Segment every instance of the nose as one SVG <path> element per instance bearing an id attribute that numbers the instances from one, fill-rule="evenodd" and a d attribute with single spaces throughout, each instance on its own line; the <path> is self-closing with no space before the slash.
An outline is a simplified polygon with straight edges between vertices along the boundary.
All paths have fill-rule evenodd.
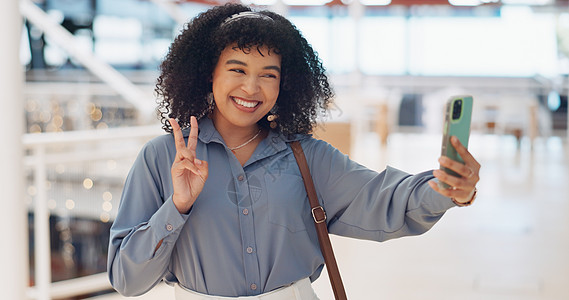
<path id="1" fill-rule="evenodd" d="M 242 90 L 251 95 L 256 93 L 259 92 L 260 88 L 259 81 L 258 83 L 258 78 L 255 76 L 247 76 L 244 80 L 243 84 L 242 85 Z"/>

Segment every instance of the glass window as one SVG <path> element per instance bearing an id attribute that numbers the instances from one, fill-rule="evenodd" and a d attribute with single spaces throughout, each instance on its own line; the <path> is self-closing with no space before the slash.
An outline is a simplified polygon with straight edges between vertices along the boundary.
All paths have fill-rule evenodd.
<path id="1" fill-rule="evenodd" d="M 318 8 L 295 10 L 291 10 L 290 20 L 302 33 L 318 54 L 327 70 L 331 73 L 348 73 L 356 69 L 356 52 L 355 21 L 347 15 L 346 9 L 338 10 L 334 10 L 328 7 L 318 7 Z"/>
<path id="2" fill-rule="evenodd" d="M 555 67 L 557 59 L 556 50 L 556 37 L 554 20 L 548 16 L 534 14 L 529 7 L 502 7 L 501 17 L 412 17 L 409 22 L 411 37 L 409 46 L 410 56 L 410 73 L 418 75 L 463 75 L 486 76 L 532 76 L 539 74 L 550 76 L 555 75 Z"/>
<path id="3" fill-rule="evenodd" d="M 359 68 L 363 73 L 373 75 L 383 74 L 390 75 L 400 75 L 406 73 L 406 66 L 407 48 L 406 50 L 407 29 L 406 20 L 402 17 L 374 17 L 364 17 L 358 27 L 360 38 L 357 51 Z"/>

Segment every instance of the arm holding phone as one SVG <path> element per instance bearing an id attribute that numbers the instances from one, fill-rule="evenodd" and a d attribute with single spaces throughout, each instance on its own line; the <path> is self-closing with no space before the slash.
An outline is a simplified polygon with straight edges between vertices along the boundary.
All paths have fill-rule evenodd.
<path id="1" fill-rule="evenodd" d="M 441 169 L 433 171 L 433 175 L 439 180 L 438 184 L 432 181 L 428 183 L 433 189 L 442 195 L 451 198 L 457 205 L 462 206 L 468 205 L 474 200 L 476 192 L 476 185 L 479 180 L 479 175 L 480 165 L 467 149 L 471 121 L 472 101 L 472 96 L 458 96 L 450 98 L 447 104 L 443 133 L 442 154 L 439 160 Z"/>

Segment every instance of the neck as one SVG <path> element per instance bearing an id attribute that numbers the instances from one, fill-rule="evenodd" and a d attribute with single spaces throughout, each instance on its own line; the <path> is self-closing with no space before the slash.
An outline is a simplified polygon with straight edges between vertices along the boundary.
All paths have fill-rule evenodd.
<path id="1" fill-rule="evenodd" d="M 250 126 L 245 127 L 241 127 L 230 124 L 221 120 L 221 118 L 216 118 L 213 115 L 212 119 L 214 126 L 219 133 L 223 139 L 226 145 L 231 148 L 238 146 L 242 144 L 257 134 L 260 130 L 259 126 L 255 124 Z"/>

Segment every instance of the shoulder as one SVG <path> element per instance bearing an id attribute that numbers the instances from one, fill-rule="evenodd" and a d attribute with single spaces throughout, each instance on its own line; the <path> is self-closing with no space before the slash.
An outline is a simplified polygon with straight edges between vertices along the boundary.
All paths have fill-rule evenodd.
<path id="1" fill-rule="evenodd" d="M 341 154 L 341 152 L 329 143 L 323 140 L 315 138 L 311 135 L 304 135 L 304 137 L 299 140 L 305 153 L 310 154 L 314 154 L 323 155 L 337 153 Z"/>
<path id="2" fill-rule="evenodd" d="M 310 135 L 298 135 L 296 141 L 300 142 L 301 146 L 307 161 L 311 167 L 311 169 L 334 165 L 342 165 L 346 164 L 349 158 L 336 148 L 326 141 L 318 139 Z"/>
<path id="3" fill-rule="evenodd" d="M 174 141 L 173 135 L 171 133 L 167 133 L 155 137 L 150 140 L 146 143 L 144 147 L 151 147 L 157 149 L 157 148 L 161 148 L 175 146 Z"/>
<path id="4" fill-rule="evenodd" d="M 162 134 L 151 139 L 144 144 L 141 149 L 140 154 L 144 156 L 147 160 L 150 159 L 157 159 L 163 153 L 170 153 L 171 151 L 175 151 L 175 146 L 174 139 L 172 134 Z"/>
<path id="5" fill-rule="evenodd" d="M 307 159 L 309 159 L 314 156 L 331 156 L 329 155 L 338 156 L 345 156 L 339 150 L 327 142 L 316 138 L 311 134 L 295 134 L 288 136 L 283 136 L 281 133 L 277 136 L 286 143 L 291 143 L 296 141 L 300 143 Z"/>

